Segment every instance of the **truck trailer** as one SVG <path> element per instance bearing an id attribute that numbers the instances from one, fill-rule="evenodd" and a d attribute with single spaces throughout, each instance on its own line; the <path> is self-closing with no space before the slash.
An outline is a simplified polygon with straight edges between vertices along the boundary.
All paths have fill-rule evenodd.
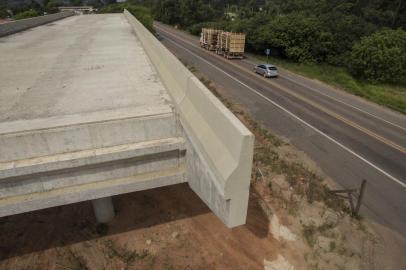
<path id="1" fill-rule="evenodd" d="M 222 55 L 228 59 L 238 58 L 239 59 L 243 59 L 244 57 L 245 43 L 245 35 L 244 33 L 240 33 L 228 32 L 222 31 L 219 35 L 219 41 L 216 47 L 216 53 Z"/>
<path id="2" fill-rule="evenodd" d="M 215 51 L 216 53 L 225 57 L 228 59 L 235 59 L 233 58 L 244 59 L 245 43 L 245 33 L 241 33 L 229 32 L 217 29 L 207 28 L 202 28 L 200 39 L 200 46 L 206 49 L 211 51 Z"/>

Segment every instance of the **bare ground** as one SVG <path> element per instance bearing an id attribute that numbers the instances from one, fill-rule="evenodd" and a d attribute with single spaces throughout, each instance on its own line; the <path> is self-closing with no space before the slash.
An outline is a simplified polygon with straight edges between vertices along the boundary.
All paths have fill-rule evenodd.
<path id="1" fill-rule="evenodd" d="M 268 220 L 254 197 L 250 200 L 248 220 L 246 225 L 231 230 L 226 228 L 209 210 L 205 205 L 185 184 L 173 186 L 113 197 L 117 212 L 117 216 L 113 222 L 109 224 L 107 234 L 103 235 L 103 228 L 97 225 L 92 211 L 91 204 L 87 202 L 64 206 L 0 219 L 1 232 L 0 237 L 0 269 L 6 269 L 261 269 L 264 258 L 272 260 L 277 253 L 279 244 L 270 235 L 268 229 Z"/>

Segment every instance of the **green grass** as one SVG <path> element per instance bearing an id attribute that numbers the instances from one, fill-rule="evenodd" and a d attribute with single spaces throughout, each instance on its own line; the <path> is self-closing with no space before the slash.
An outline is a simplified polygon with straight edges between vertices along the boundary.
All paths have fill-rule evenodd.
<path id="1" fill-rule="evenodd" d="M 310 78 L 315 79 L 344 90 L 348 92 L 367 99 L 378 104 L 382 105 L 402 113 L 406 115 L 406 80 L 397 85 L 387 84 L 372 84 L 364 81 L 358 80 L 353 77 L 343 68 L 333 66 L 325 64 L 301 64 L 292 62 L 278 58 L 270 57 L 269 62 L 290 71 Z M 266 56 L 253 55 L 254 57 L 262 61 L 266 61 Z"/>
<path id="2" fill-rule="evenodd" d="M 302 230 L 303 236 L 309 246 L 313 248 L 315 246 L 316 242 L 315 233 L 316 235 L 316 228 L 315 226 L 311 224 L 312 225 L 303 225 L 303 232 Z"/>

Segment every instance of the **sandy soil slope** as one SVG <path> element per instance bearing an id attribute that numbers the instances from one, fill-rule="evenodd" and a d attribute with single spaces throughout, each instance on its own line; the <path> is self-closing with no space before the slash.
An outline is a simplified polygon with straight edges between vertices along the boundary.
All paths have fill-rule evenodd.
<path id="1" fill-rule="evenodd" d="M 103 228 L 98 227 L 92 212 L 91 204 L 87 202 L 44 210 L 0 219 L 0 269 L 262 269 L 264 259 L 273 260 L 277 255 L 278 244 L 269 233 L 268 219 L 253 196 L 250 202 L 247 225 L 230 230 L 225 227 L 209 210 L 199 198 L 184 184 L 174 186 L 134 193 L 115 197 L 114 201 L 117 211 L 117 217 L 109 226 L 107 234 L 103 236 Z"/>

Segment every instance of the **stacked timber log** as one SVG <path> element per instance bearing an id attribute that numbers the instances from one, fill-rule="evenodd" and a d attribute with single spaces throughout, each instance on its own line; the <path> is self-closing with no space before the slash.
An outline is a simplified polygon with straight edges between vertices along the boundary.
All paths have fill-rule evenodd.
<path id="1" fill-rule="evenodd" d="M 201 34 L 200 42 L 201 46 L 207 49 L 208 50 L 212 50 L 213 52 L 216 48 L 218 44 L 219 40 L 219 35 L 221 31 L 221 30 L 214 29 L 208 28 L 203 28 Z"/>
<path id="2" fill-rule="evenodd" d="M 204 48 L 211 51 L 216 51 L 216 53 L 224 56 L 229 59 L 233 58 L 237 58 L 241 59 L 244 57 L 245 43 L 245 33 L 240 33 L 228 32 L 221 30 L 209 28 L 202 28 L 200 40 L 200 45 Z"/>
<path id="3" fill-rule="evenodd" d="M 217 47 L 216 52 L 226 57 L 227 58 L 243 58 L 245 47 L 245 35 L 244 33 L 222 32 L 221 31 L 219 39 L 220 41 Z"/>

